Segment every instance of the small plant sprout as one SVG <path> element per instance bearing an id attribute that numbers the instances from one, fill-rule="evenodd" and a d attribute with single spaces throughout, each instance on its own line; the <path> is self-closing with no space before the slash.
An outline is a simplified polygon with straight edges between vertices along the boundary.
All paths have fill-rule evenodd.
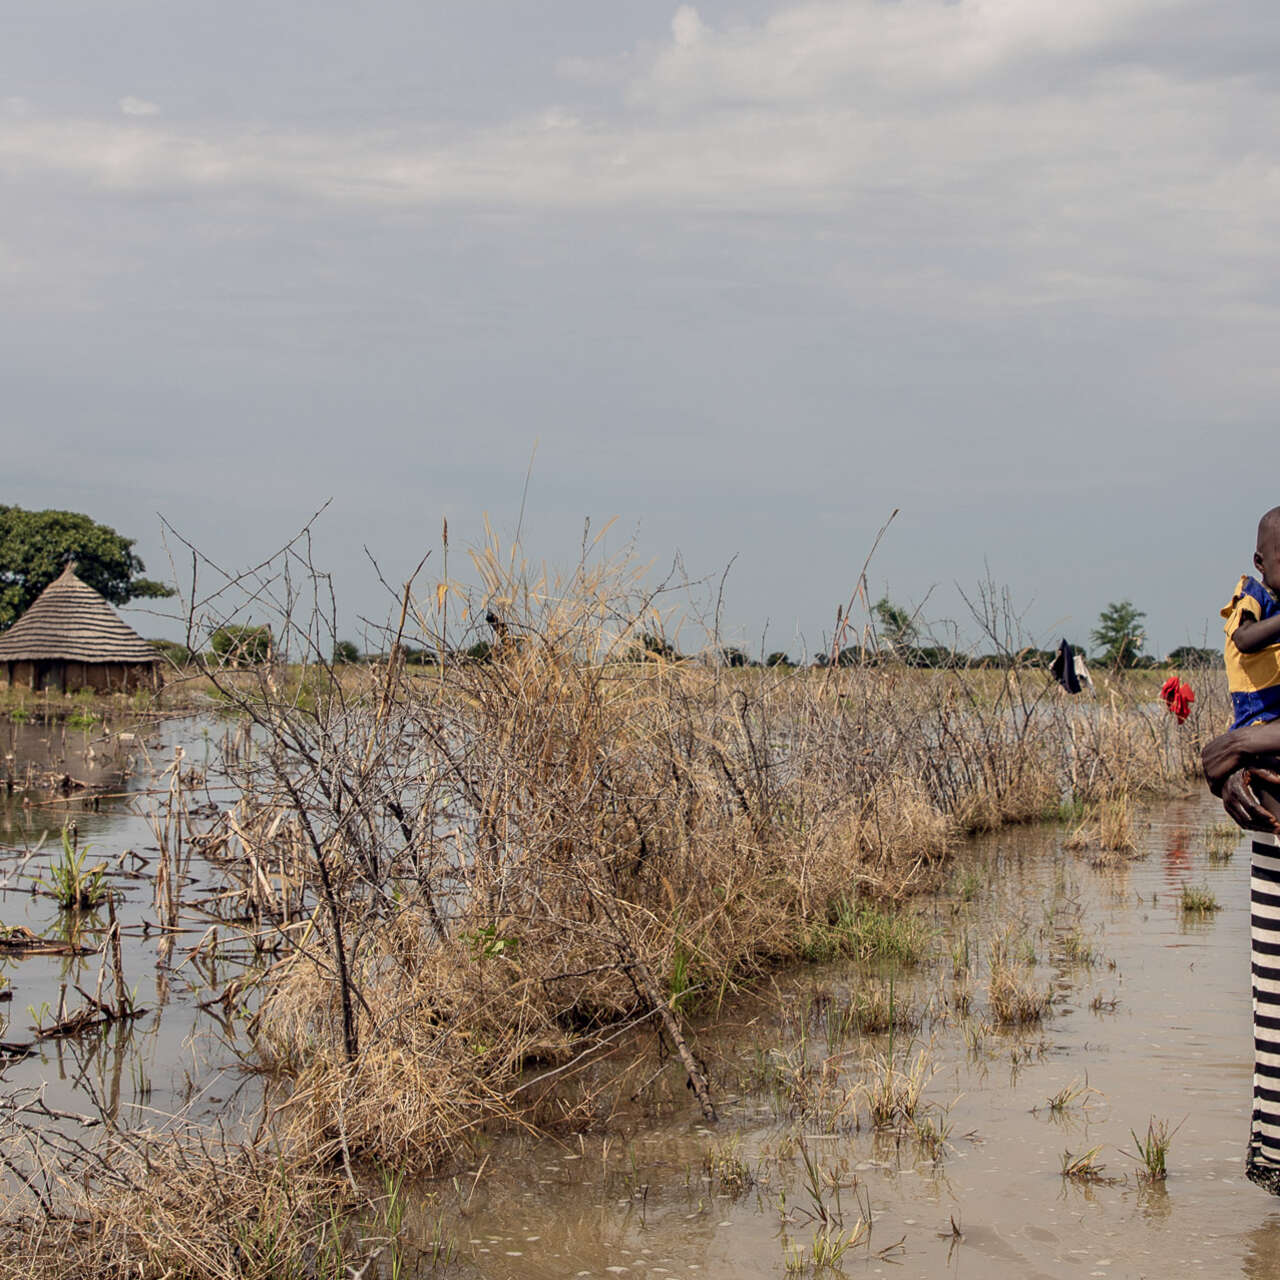
<path id="1" fill-rule="evenodd" d="M 1098 1096 L 1098 1091 L 1089 1086 L 1087 1074 L 1083 1080 L 1073 1079 L 1056 1093 L 1047 1098 L 1043 1106 L 1032 1109 L 1035 1114 L 1044 1109 L 1052 1116 L 1061 1116 L 1077 1106 L 1083 1109 L 1089 1106 L 1091 1097 Z"/>
<path id="2" fill-rule="evenodd" d="M 936 1071 L 928 1050 L 921 1048 L 911 1060 L 904 1059 L 903 1067 L 899 1067 L 891 1054 L 870 1058 L 868 1073 L 860 1088 L 867 1105 L 873 1127 L 880 1129 L 913 1125 L 921 1105 L 924 1090 Z"/>
<path id="3" fill-rule="evenodd" d="M 742 1158 L 736 1138 L 729 1138 L 723 1142 L 715 1143 L 704 1157 L 704 1170 L 714 1186 L 731 1196 L 737 1196 L 745 1193 L 755 1184 L 755 1178 L 747 1162 Z"/>
<path id="4" fill-rule="evenodd" d="M 1215 913 L 1220 909 L 1220 905 L 1209 886 L 1198 886 L 1184 885 L 1180 901 L 1181 913 L 1185 916 L 1203 917 Z"/>
<path id="5" fill-rule="evenodd" d="M 1219 863 L 1229 861 L 1241 840 L 1241 830 L 1233 823 L 1227 822 L 1209 826 L 1204 833 L 1204 841 L 1209 861 Z"/>
<path id="6" fill-rule="evenodd" d="M 945 1152 L 953 1126 L 947 1112 L 940 1110 L 916 1115 L 911 1122 L 914 1135 L 922 1153 L 936 1164 L 941 1160 Z"/>
<path id="7" fill-rule="evenodd" d="M 61 832 L 62 854 L 51 866 L 48 887 L 54 899 L 62 910 L 90 911 L 101 905 L 107 897 L 104 863 L 86 869 L 85 864 L 90 846 L 79 847 L 77 830 L 74 824 L 67 824 Z"/>
<path id="8" fill-rule="evenodd" d="M 1061 1175 L 1063 1179 L 1082 1184 L 1114 1184 L 1118 1179 L 1107 1175 L 1103 1164 L 1096 1159 L 1102 1147 L 1096 1146 L 1080 1154 L 1074 1154 L 1068 1150 L 1063 1152 L 1061 1163 Z"/>
<path id="9" fill-rule="evenodd" d="M 1094 965 L 1098 957 L 1082 930 L 1078 925 L 1062 934 L 1058 941 L 1058 948 L 1061 958 L 1066 964 L 1090 967 Z"/>
<path id="10" fill-rule="evenodd" d="M 1153 1116 L 1149 1121 L 1145 1137 L 1141 1138 L 1131 1129 L 1131 1136 L 1136 1150 L 1123 1152 L 1139 1161 L 1138 1177 L 1146 1183 L 1164 1182 L 1167 1177 L 1167 1155 L 1173 1138 L 1181 1126 L 1181 1122 L 1171 1130 L 1166 1120 L 1157 1122 Z"/>

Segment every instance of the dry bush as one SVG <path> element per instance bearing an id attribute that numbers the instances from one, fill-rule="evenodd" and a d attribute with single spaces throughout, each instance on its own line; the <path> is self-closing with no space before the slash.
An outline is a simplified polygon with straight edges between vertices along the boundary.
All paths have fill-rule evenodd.
<path id="1" fill-rule="evenodd" d="M 282 1277 L 342 1277 L 388 1247 L 386 1200 L 377 1187 L 360 1188 L 321 1165 L 262 1140 L 231 1144 L 204 1130 L 176 1126 L 164 1132 L 114 1133 L 93 1148 L 72 1118 L 47 1111 L 39 1097 L 31 1094 L 7 1109 L 0 1144 L 0 1159 L 10 1171 L 21 1168 L 35 1197 L 29 1207 L 12 1202 L 0 1222 L 0 1280 L 74 1276 L 90 1279 L 126 1276 L 149 1280 L 180 1276 L 193 1280 L 276 1280 Z"/>
<path id="2" fill-rule="evenodd" d="M 484 595 L 466 601 L 467 631 L 450 632 L 448 611 L 461 612 L 448 581 L 419 609 L 406 588 L 403 626 L 388 639 L 389 660 L 354 679 L 324 666 L 332 637 L 286 604 L 274 634 L 311 653 L 300 676 L 210 676 L 256 725 L 268 748 L 239 772 L 244 795 L 231 826 L 208 846 L 263 916 L 291 931 L 287 957 L 262 990 L 252 1050 L 260 1063 L 296 1081 L 298 1131 L 305 1145 L 434 1168 L 476 1124 L 515 1118 L 528 1101 L 527 1071 L 561 1069 L 591 1053 L 613 1026 L 648 1015 L 683 1058 L 705 1110 L 711 1101 L 684 1038 L 682 1014 L 764 966 L 844 945 L 850 901 L 899 899 L 924 884 L 964 832 L 1045 816 L 1067 798 L 1126 797 L 1182 782 L 1195 768 L 1194 725 L 1179 729 L 1139 683 L 1094 702 L 1067 702 L 1039 669 L 917 671 L 889 664 L 801 671 L 733 669 L 705 659 L 675 660 L 641 634 L 663 634 L 657 603 L 628 564 L 586 557 L 565 580 L 536 577 L 494 541 L 474 558 Z M 401 661 L 407 628 L 414 646 L 447 659 L 417 672 Z M 292 903 L 264 902 L 263 881 L 296 886 Z M 492 646 L 485 661 L 456 657 L 482 634 Z M 989 634 L 1003 626 L 991 597 L 981 607 Z M 312 580 L 302 559 L 295 581 Z"/>

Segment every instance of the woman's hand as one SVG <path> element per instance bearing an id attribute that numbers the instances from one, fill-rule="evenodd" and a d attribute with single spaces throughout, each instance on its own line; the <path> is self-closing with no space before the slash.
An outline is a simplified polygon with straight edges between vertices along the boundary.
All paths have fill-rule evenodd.
<path id="1" fill-rule="evenodd" d="M 1246 746 L 1244 729 L 1223 734 L 1213 739 L 1202 748 L 1202 766 L 1211 791 L 1217 796 L 1221 796 L 1228 777 L 1238 772 L 1245 765 L 1248 752 Z"/>
<path id="2" fill-rule="evenodd" d="M 1250 786 L 1253 779 L 1280 789 L 1280 774 L 1273 759 L 1258 759 L 1280 750 L 1280 722 L 1274 721 L 1235 730 L 1213 739 L 1202 749 L 1202 763 L 1211 791 L 1223 800 L 1224 808 L 1233 821 L 1248 830 L 1280 833 L 1276 820 L 1260 805 Z"/>
<path id="3" fill-rule="evenodd" d="M 1255 768 L 1239 768 L 1227 775 L 1214 793 L 1220 795 L 1225 810 L 1230 818 L 1246 830 L 1280 834 L 1280 823 L 1260 804 L 1250 788 L 1250 782 L 1254 779 L 1280 787 L 1280 774 L 1267 769 Z"/>

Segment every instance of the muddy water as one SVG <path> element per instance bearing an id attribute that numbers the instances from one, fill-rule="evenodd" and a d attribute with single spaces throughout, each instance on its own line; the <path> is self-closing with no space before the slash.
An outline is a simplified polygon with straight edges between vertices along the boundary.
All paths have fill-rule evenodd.
<path id="1" fill-rule="evenodd" d="M 49 1106 L 78 1113 L 95 1113 L 99 1107 L 121 1122 L 150 1121 L 188 1106 L 195 1116 L 225 1112 L 243 1082 L 224 1069 L 233 1061 L 217 1021 L 199 1009 L 209 973 L 184 964 L 184 957 L 210 926 L 194 900 L 214 887 L 210 869 L 195 857 L 187 864 L 179 929 L 166 937 L 155 932 L 154 879 L 158 847 L 150 816 L 163 804 L 176 747 L 183 749 L 181 767 L 188 779 L 204 776 L 218 758 L 217 745 L 226 723 L 208 717 L 149 724 L 94 725 L 82 730 L 43 722 L 3 726 L 6 764 L 19 789 L 0 796 L 0 924 L 7 930 L 26 929 L 42 938 L 76 943 L 91 954 L 0 954 L 0 1041 L 33 1045 L 27 1057 L 0 1060 L 0 1088 L 7 1092 L 42 1087 Z M 88 866 L 102 864 L 122 931 L 123 974 L 145 1016 L 78 1036 L 40 1040 L 37 1031 L 85 1004 L 82 992 L 97 995 L 105 958 L 98 953 L 109 923 L 105 910 L 77 915 L 59 910 L 48 891 L 51 867 L 62 855 L 62 831 L 70 823 Z M 225 803 L 234 793 L 217 789 L 215 772 L 209 790 L 197 793 L 199 803 Z M 108 969 L 100 991 L 112 1003 L 115 997 Z M 85 788 L 44 785 L 66 776 Z"/>
<path id="2" fill-rule="evenodd" d="M 825 1210 L 830 1238 L 845 1239 L 868 1217 L 871 1231 L 819 1275 L 1001 1277 L 1280 1276 L 1280 1206 L 1241 1176 L 1251 1092 L 1247 843 L 1229 840 L 1229 857 L 1208 857 L 1222 811 L 1207 799 L 1166 804 L 1139 833 L 1145 857 L 1119 866 L 1094 867 L 1086 855 L 1065 851 L 1060 828 L 1016 829 L 988 838 L 960 858 L 946 892 L 926 908 L 936 935 L 933 961 L 893 975 L 895 1004 L 925 1013 L 915 1034 L 896 1028 L 891 1053 L 904 1066 L 922 1052 L 933 1071 L 921 1111 L 948 1134 L 940 1150 L 910 1130 L 871 1130 L 856 1085 L 869 1074 L 864 1057 L 889 1054 L 888 1036 L 840 1036 L 828 1012 L 889 977 L 842 966 L 809 969 L 760 1003 L 733 1010 L 717 1036 L 704 1030 L 700 1045 L 720 1086 L 723 1120 L 713 1133 L 699 1124 L 674 1066 L 589 1136 L 493 1145 L 476 1153 L 484 1176 L 428 1190 L 415 1222 L 422 1238 L 442 1232 L 454 1253 L 451 1274 L 525 1280 L 571 1277 L 767 1277 L 811 1265 Z M 1006 932 L 1036 952 L 1035 981 L 1054 985 L 1053 1011 L 1041 1024 L 1013 1031 L 988 1028 L 988 940 Z M 1152 1186 L 1137 1178 L 1131 1129 L 1144 1137 L 1150 1118 L 1178 1126 L 1169 1150 L 1167 1183 Z M 1102 1181 L 1083 1185 L 1063 1178 L 1063 1155 L 1095 1149 Z M 1209 886 L 1222 909 L 1199 919 L 1181 911 L 1182 885 Z M 972 1004 L 958 1009 L 953 971 L 964 965 L 967 937 Z M 1055 1112 L 1048 1099 L 1074 1085 L 1078 1096 Z M 828 1089 L 813 1084 L 828 1058 Z M 809 1084 L 788 1086 L 807 1063 Z"/>
<path id="3" fill-rule="evenodd" d="M 1222 813 L 1208 798 L 1164 805 L 1140 831 L 1143 858 L 1102 866 L 1064 848 L 1061 828 L 1012 829 L 977 843 L 957 859 L 942 893 L 921 907 L 933 939 L 924 962 L 912 968 L 805 967 L 751 1000 L 727 1004 L 697 1042 L 714 1080 L 723 1120 L 713 1131 L 700 1124 L 679 1070 L 647 1054 L 612 1107 L 578 1137 L 480 1141 L 469 1173 L 415 1190 L 409 1220 L 418 1246 L 444 1241 L 436 1273 L 489 1280 L 558 1280 L 562 1277 L 762 1277 L 788 1274 L 982 1277 L 1280 1275 L 1280 1206 L 1242 1179 L 1251 1079 L 1248 978 L 1247 843 L 1217 835 Z M 156 840 L 145 815 L 176 745 L 197 768 L 216 755 L 217 721 L 173 724 L 122 753 L 136 757 L 119 801 L 12 800 L 0 807 L 0 871 L 23 885 L 0 892 L 0 922 L 52 937 L 66 923 L 50 900 L 30 887 L 33 875 L 46 874 L 68 817 L 108 870 L 125 936 L 125 972 L 150 1014 L 106 1032 L 39 1044 L 32 1055 L 0 1066 L 0 1088 L 44 1085 L 52 1106 L 152 1119 L 193 1103 L 197 1116 L 234 1113 L 242 1084 L 217 1024 L 197 1004 L 220 979 L 183 962 L 210 923 L 192 907 L 168 957 L 143 922 L 153 919 L 151 869 Z M 13 998 L 0 1004 L 0 1040 L 23 1040 L 76 985 L 95 991 L 100 956 L 0 959 Z M 10 732 L 9 751 L 42 770 L 104 785 L 120 765 L 121 742 L 30 726 Z M 989 1005 L 990 945 L 999 936 L 1055 999 L 1048 1018 L 1021 1029 L 996 1028 Z M 888 1061 L 927 1077 L 915 1125 L 872 1126 L 865 1088 Z M 1142 1183 L 1129 1151 L 1152 1117 L 1176 1126 L 1165 1185 Z M 857 1033 L 842 1016 L 867 991 L 893 1000 L 894 1033 Z M 1183 884 L 1209 887 L 1222 909 L 1204 917 L 1185 916 L 1178 901 Z M 1083 1184 L 1062 1178 L 1063 1157 L 1096 1150 L 1100 1181 Z M 854 1239 L 832 1269 L 812 1270 L 824 1223 L 829 1245 Z M 207 866 L 191 861 L 188 900 L 215 887 Z M 98 945 L 103 921 L 86 921 L 84 942 Z M 1065 1089 L 1075 1095 L 1055 1112 L 1048 1100 Z"/>

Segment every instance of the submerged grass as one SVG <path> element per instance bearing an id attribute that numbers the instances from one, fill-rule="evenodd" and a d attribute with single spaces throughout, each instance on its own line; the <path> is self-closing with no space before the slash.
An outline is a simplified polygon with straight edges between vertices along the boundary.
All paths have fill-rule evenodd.
<path id="1" fill-rule="evenodd" d="M 799 952 L 806 960 L 825 961 L 847 957 L 865 962 L 909 965 L 918 962 L 925 953 L 931 936 L 926 924 L 907 909 L 866 902 L 854 902 L 842 897 L 830 905 L 826 920 L 809 925 Z"/>
<path id="2" fill-rule="evenodd" d="M 1217 912 L 1222 907 L 1208 885 L 1200 886 L 1184 885 L 1180 897 L 1180 910 L 1184 916 L 1203 917 Z"/>
<path id="3" fill-rule="evenodd" d="M 1011 931 L 998 936 L 992 940 L 989 950 L 989 972 L 988 997 L 990 1012 L 996 1023 L 1005 1026 L 1023 1026 L 1039 1022 L 1050 1010 L 1053 999 L 1053 986 L 1047 979 L 1042 981 L 1035 976 L 1035 956 L 1026 937 Z"/>
<path id="4" fill-rule="evenodd" d="M 1075 828 L 1066 841 L 1066 847 L 1075 850 L 1096 849 L 1116 854 L 1133 855 L 1139 850 L 1133 808 L 1134 794 L 1126 788 L 1104 797 L 1086 806 L 1083 819 Z"/>
<path id="5" fill-rule="evenodd" d="M 1064 1151 L 1061 1160 L 1061 1176 L 1066 1180 L 1081 1184 L 1113 1184 L 1118 1180 L 1106 1174 L 1106 1167 L 1097 1158 L 1101 1148 L 1100 1144 L 1080 1154 Z"/>
<path id="6" fill-rule="evenodd" d="M 1181 1124 L 1171 1129 L 1165 1120 L 1157 1121 L 1154 1117 L 1149 1119 L 1146 1135 L 1140 1138 L 1134 1130 L 1130 1131 L 1135 1150 L 1125 1153 L 1139 1161 L 1139 1179 L 1149 1183 L 1163 1183 L 1167 1177 L 1167 1159 L 1172 1140 Z"/>

